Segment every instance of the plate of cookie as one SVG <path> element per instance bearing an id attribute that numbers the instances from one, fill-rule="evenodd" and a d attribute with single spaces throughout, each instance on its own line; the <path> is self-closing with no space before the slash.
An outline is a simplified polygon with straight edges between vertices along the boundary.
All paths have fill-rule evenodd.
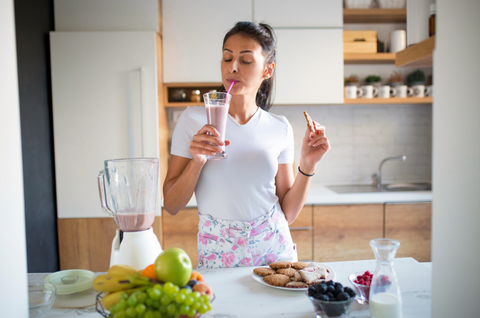
<path id="1" fill-rule="evenodd" d="M 281 261 L 279 262 L 274 262 L 268 266 L 253 268 L 252 276 L 256 281 L 264 285 L 274 288 L 288 290 L 307 290 L 309 286 L 325 280 L 335 280 L 335 271 L 329 266 L 324 264 L 313 262 L 287 262 Z"/>

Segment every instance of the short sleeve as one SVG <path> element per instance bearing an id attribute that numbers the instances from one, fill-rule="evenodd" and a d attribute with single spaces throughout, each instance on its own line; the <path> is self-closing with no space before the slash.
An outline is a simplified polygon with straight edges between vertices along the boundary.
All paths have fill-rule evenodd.
<path id="1" fill-rule="evenodd" d="M 293 131 L 292 127 L 288 121 L 285 117 L 283 117 L 287 126 L 287 130 L 286 139 L 284 144 L 285 146 L 284 148 L 279 155 L 278 159 L 278 163 L 281 164 L 293 164 L 294 160 L 294 140 Z"/>
<path id="2" fill-rule="evenodd" d="M 171 154 L 174 155 L 191 159 L 193 158 L 189 151 L 190 144 L 193 139 L 193 134 L 191 130 L 190 119 L 190 108 L 188 108 L 184 111 L 183 111 L 178 120 L 175 127 L 172 138 Z"/>

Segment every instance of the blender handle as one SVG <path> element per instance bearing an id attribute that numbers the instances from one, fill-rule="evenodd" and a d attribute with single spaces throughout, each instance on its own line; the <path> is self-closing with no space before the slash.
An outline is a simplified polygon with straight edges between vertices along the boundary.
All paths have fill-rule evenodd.
<path id="1" fill-rule="evenodd" d="M 114 213 L 108 206 L 106 198 L 106 191 L 104 179 L 105 177 L 105 170 L 103 170 L 98 173 L 97 178 L 99 192 L 101 204 L 103 211 L 113 217 Z"/>

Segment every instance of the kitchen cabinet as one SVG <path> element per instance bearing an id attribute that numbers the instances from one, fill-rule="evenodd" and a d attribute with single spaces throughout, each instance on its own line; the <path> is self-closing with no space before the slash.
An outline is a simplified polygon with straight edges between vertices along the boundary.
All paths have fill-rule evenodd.
<path id="1" fill-rule="evenodd" d="M 370 259 L 374 258 L 372 250 L 369 244 L 371 239 L 383 237 L 383 204 L 371 204 L 369 205 L 347 205 L 325 206 L 315 206 L 313 211 L 314 229 L 314 261 L 319 262 L 325 262 L 355 260 Z"/>
<path id="2" fill-rule="evenodd" d="M 420 262 L 431 262 L 431 232 L 432 214 L 431 203 L 390 204 L 385 204 L 385 237 L 395 239 L 400 241 L 400 246 L 395 257 L 412 257 Z"/>
<path id="3" fill-rule="evenodd" d="M 225 1 L 221 0 L 198 1 L 182 0 L 163 0 L 162 4 L 163 18 L 163 32 L 164 56 L 163 60 L 164 70 L 164 83 L 184 83 L 193 82 L 197 83 L 214 82 L 221 82 L 220 64 L 222 56 L 223 37 L 228 30 L 232 28 L 237 21 L 252 21 L 252 0 Z"/>
<path id="4" fill-rule="evenodd" d="M 308 0 L 298 0 L 294 1 L 288 0 L 254 0 L 254 18 L 256 22 L 261 22 L 266 23 L 275 28 L 282 27 L 292 28 L 299 27 L 336 27 L 343 28 L 342 4 L 342 0 L 318 0 L 314 1 Z"/>
<path id="5" fill-rule="evenodd" d="M 344 80 L 343 75 L 344 71 L 343 52 L 343 29 L 274 29 L 277 36 L 277 54 L 275 96 L 274 105 L 314 104 L 340 104 L 344 102 Z"/>

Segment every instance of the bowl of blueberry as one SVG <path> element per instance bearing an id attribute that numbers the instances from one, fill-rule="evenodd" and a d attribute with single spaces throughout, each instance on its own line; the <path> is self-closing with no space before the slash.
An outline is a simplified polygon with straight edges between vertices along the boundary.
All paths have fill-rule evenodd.
<path id="1" fill-rule="evenodd" d="M 345 287 L 339 282 L 330 281 L 332 280 L 315 284 L 309 287 L 307 291 L 307 295 L 314 307 L 315 313 L 317 318 L 349 317 L 351 307 L 353 302 L 356 298 L 356 293 L 351 287 Z"/>

